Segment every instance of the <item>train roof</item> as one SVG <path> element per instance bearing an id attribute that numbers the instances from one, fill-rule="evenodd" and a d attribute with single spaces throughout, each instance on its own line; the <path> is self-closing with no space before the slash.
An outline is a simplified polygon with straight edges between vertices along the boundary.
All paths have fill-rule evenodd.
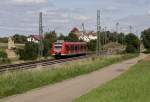
<path id="1" fill-rule="evenodd" d="M 88 44 L 85 42 L 62 42 L 62 44 Z M 61 42 L 55 42 L 55 44 L 56 44 Z"/>

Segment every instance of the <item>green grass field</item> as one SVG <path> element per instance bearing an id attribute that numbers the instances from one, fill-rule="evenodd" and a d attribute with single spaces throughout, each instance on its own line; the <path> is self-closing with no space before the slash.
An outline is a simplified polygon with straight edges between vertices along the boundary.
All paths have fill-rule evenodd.
<path id="1" fill-rule="evenodd" d="M 150 61 L 143 61 L 138 64 L 132 67 L 130 70 L 119 77 L 105 84 L 101 87 L 98 88 L 74 101 L 75 102 L 150 102 Z"/>
<path id="2" fill-rule="evenodd" d="M 70 62 L 63 65 L 58 68 L 54 69 L 47 69 L 39 71 L 25 71 L 15 72 L 3 74 L 0 75 L 0 98 L 8 96 L 25 92 L 32 89 L 47 85 L 62 81 L 66 79 L 75 77 L 80 75 L 85 74 L 92 72 L 109 65 L 115 63 L 131 58 L 138 56 L 136 55 L 118 55 L 120 56 L 116 56 L 105 58 L 95 58 L 95 57 L 84 60 L 79 61 L 75 63 L 72 63 Z"/>

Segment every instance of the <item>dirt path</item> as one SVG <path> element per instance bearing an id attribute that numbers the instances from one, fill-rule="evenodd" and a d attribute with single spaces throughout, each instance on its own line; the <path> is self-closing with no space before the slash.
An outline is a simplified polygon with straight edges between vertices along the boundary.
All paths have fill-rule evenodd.
<path id="1" fill-rule="evenodd" d="M 77 98 L 82 95 L 85 94 L 90 91 L 94 88 L 95 88 L 101 85 L 106 82 L 111 80 L 124 72 L 128 70 L 128 68 L 137 63 L 137 61 L 138 61 L 144 58 L 146 55 L 141 54 L 140 57 L 130 60 L 122 62 L 121 63 L 112 65 L 97 71 L 89 74 L 77 77 L 76 78 L 64 81 L 51 86 L 47 86 L 42 88 L 31 91 L 20 95 L 14 96 L 1 100 L 1 102 L 70 102 L 76 98 Z"/>

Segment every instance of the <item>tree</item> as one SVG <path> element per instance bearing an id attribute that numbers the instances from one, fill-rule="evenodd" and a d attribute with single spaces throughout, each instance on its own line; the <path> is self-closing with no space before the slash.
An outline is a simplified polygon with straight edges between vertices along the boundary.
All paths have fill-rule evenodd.
<path id="1" fill-rule="evenodd" d="M 43 52 L 43 56 L 45 57 L 49 56 L 49 52 L 51 48 L 52 44 L 51 46 L 52 43 L 45 39 L 46 40 L 43 40 L 44 47 Z"/>
<path id="2" fill-rule="evenodd" d="M 88 49 L 90 51 L 96 51 L 96 48 L 97 40 L 91 40 L 91 41 L 87 43 Z"/>
<path id="3" fill-rule="evenodd" d="M 65 40 L 72 42 L 78 42 L 79 41 L 78 37 L 74 32 L 70 32 L 68 36 Z"/>
<path id="4" fill-rule="evenodd" d="M 126 48 L 126 52 L 131 53 L 136 53 L 140 52 L 140 42 L 139 38 L 135 35 L 131 33 L 127 35 L 126 35 L 125 39 L 127 46 Z"/>
<path id="5" fill-rule="evenodd" d="M 57 40 L 57 35 L 55 31 L 50 31 L 52 32 L 48 32 L 45 34 L 45 38 L 44 39 L 48 40 L 50 42 L 56 42 Z"/>
<path id="6" fill-rule="evenodd" d="M 76 27 L 74 28 L 73 28 L 69 34 L 65 39 L 65 41 L 76 42 L 80 41 L 79 40 L 78 35 L 80 32 Z"/>
<path id="7" fill-rule="evenodd" d="M 59 35 L 58 40 L 65 40 L 66 38 L 67 37 L 62 34 L 60 34 L 60 37 Z"/>
<path id="8" fill-rule="evenodd" d="M 125 44 L 125 37 L 124 33 L 120 33 L 119 35 L 118 33 L 117 40 L 118 38 L 118 43 L 123 44 Z"/>
<path id="9" fill-rule="evenodd" d="M 57 35 L 55 31 L 50 31 L 52 32 L 46 32 L 43 42 L 44 46 L 43 54 L 45 58 L 46 57 L 49 55 L 49 51 L 51 48 L 53 43 L 57 41 Z"/>
<path id="10" fill-rule="evenodd" d="M 19 49 L 19 52 L 18 52 L 20 56 L 20 59 L 23 60 L 34 60 L 38 58 L 38 44 L 34 43 L 26 43 L 24 49 Z"/>
<path id="11" fill-rule="evenodd" d="M 15 34 L 13 37 L 15 43 L 19 43 L 24 44 L 27 42 L 27 37 L 23 35 Z"/>
<path id="12" fill-rule="evenodd" d="M 143 31 L 141 37 L 143 43 L 145 48 L 149 51 L 150 51 L 150 28 L 148 29 Z"/>

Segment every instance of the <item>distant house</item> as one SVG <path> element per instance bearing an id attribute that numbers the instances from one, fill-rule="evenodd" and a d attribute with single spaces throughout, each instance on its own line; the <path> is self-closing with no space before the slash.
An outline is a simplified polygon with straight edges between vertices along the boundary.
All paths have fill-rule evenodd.
<path id="1" fill-rule="evenodd" d="M 87 32 L 87 31 L 84 32 L 79 30 L 79 29 L 75 27 L 70 31 L 72 32 L 77 35 L 77 36 L 79 39 L 80 40 L 84 40 L 82 41 L 88 42 L 92 40 L 96 40 L 97 39 L 97 35 L 96 32 L 92 31 Z"/>
<path id="2" fill-rule="evenodd" d="M 97 35 L 96 32 L 92 31 L 91 31 L 87 33 L 88 38 L 91 40 L 96 40 L 97 39 Z"/>
<path id="3" fill-rule="evenodd" d="M 39 42 L 42 38 L 42 36 L 38 35 L 30 35 L 27 39 L 28 42 L 40 43 Z"/>
<path id="4" fill-rule="evenodd" d="M 82 32 L 82 33 L 79 37 L 79 39 L 84 41 L 87 42 L 91 41 L 92 40 L 96 40 L 97 38 L 97 34 L 93 31 L 89 31 L 91 32 Z"/>

